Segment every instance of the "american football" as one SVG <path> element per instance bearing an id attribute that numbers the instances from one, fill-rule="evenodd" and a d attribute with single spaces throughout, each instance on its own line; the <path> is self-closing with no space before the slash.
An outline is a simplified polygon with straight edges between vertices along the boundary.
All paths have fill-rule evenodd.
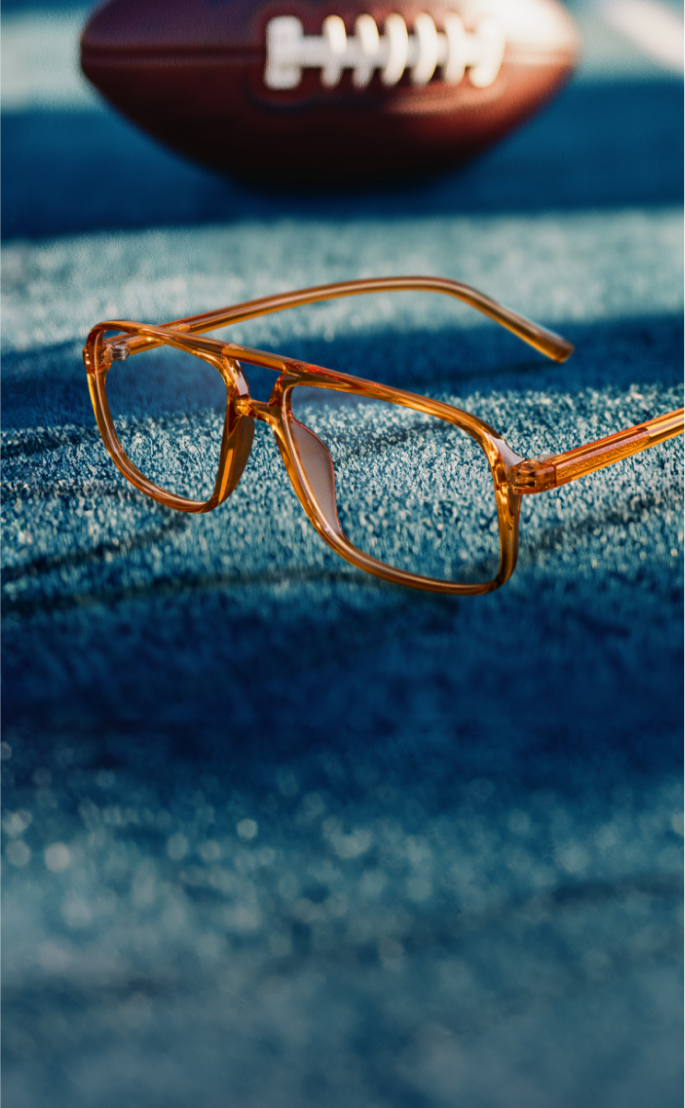
<path id="1" fill-rule="evenodd" d="M 505 135 L 543 105 L 572 72 L 578 53 L 578 36 L 570 15 L 557 0 L 327 0 L 320 3 L 279 0 L 111 0 L 94 11 L 81 37 L 81 62 L 84 73 L 111 105 L 165 145 L 213 169 L 276 186 L 358 184 L 416 177 L 459 164 Z"/>

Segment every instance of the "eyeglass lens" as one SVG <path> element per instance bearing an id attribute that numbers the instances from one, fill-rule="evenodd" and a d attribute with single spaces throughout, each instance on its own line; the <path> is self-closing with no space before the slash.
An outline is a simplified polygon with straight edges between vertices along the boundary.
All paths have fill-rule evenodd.
<path id="1" fill-rule="evenodd" d="M 466 583 L 484 583 L 496 577 L 499 563 L 499 529 L 493 479 L 484 450 L 466 433 L 450 423 L 395 404 L 326 389 L 297 386 L 290 395 L 294 417 L 316 434 L 330 451 L 335 470 L 337 507 L 340 523 L 349 540 L 362 551 L 392 567 L 438 579 Z"/>
<path id="2" fill-rule="evenodd" d="M 126 454 L 143 475 L 159 487 L 173 493 L 200 501 L 209 498 L 214 488 L 218 469 L 227 398 L 225 384 L 216 369 L 199 358 L 171 347 L 163 345 L 112 363 L 106 378 L 106 394 L 118 436 Z"/>

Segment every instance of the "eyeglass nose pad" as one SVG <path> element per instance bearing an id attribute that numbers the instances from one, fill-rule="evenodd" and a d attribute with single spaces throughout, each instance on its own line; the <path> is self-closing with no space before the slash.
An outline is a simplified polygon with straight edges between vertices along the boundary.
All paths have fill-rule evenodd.
<path id="1" fill-rule="evenodd" d="M 315 499 L 329 526 L 338 534 L 342 534 L 337 512 L 335 471 L 332 458 L 327 448 L 315 434 L 293 417 L 291 417 L 290 428 L 297 454 Z"/>
<path id="2" fill-rule="evenodd" d="M 229 497 L 239 482 L 250 455 L 254 436 L 254 420 L 249 417 L 240 417 L 233 433 L 230 445 L 231 457 L 225 488 L 220 497 L 220 503 Z"/>

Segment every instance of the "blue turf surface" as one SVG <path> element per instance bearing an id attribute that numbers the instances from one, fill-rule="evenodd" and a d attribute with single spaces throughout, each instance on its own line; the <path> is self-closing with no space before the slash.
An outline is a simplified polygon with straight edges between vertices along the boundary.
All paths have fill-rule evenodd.
<path id="1" fill-rule="evenodd" d="M 578 350 L 567 366 L 553 365 L 469 313 L 418 301 L 326 308 L 246 325 L 239 339 L 459 402 L 491 423 L 523 454 L 567 448 L 682 404 L 682 87 L 673 77 L 594 71 L 577 82 L 529 126 L 460 174 L 394 193 L 322 198 L 256 194 L 180 163 L 106 112 L 82 104 L 14 109 L 3 116 L 4 798 L 4 1093 L 9 1108 L 92 1105 L 383 1108 L 638 1106 L 682 1103 L 681 876 L 682 838 L 682 443 L 670 443 L 524 506 L 520 566 L 505 590 L 477 600 L 445 600 L 380 584 L 337 559 L 306 524 L 267 434 L 260 428 L 248 469 L 231 503 L 195 520 L 146 502 L 118 477 L 95 431 L 79 352 L 89 326 L 108 315 L 159 321 L 282 289 L 367 274 L 429 272 L 468 281 L 573 339 Z"/>

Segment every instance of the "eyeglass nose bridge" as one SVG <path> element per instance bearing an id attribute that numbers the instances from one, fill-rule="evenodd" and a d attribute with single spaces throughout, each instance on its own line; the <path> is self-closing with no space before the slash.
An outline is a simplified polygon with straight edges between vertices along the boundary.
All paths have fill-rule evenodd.
<path id="1" fill-rule="evenodd" d="M 273 432 L 286 469 L 299 499 L 314 526 L 325 537 L 333 535 L 337 541 L 345 541 L 337 513 L 336 482 L 333 460 L 328 449 L 315 433 L 286 412 L 283 402 L 283 393 L 290 382 L 282 377 L 276 385 L 268 403 L 244 396 L 233 403 L 237 413 L 252 420 L 257 419 L 267 423 Z M 293 439 L 298 466 L 288 439 Z M 288 423 L 288 434 L 283 426 L 286 419 Z"/>

